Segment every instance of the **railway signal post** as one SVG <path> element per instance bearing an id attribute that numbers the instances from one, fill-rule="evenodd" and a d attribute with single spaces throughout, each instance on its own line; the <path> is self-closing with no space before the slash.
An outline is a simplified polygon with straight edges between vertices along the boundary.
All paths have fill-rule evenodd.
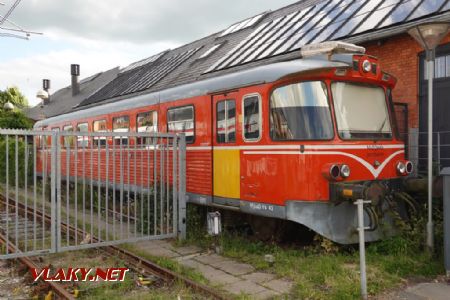
<path id="1" fill-rule="evenodd" d="M 358 200 L 353 203 L 357 205 L 358 227 L 357 229 L 359 234 L 359 240 L 360 262 L 360 270 L 361 292 L 361 299 L 367 299 L 367 284 L 366 269 L 365 246 L 365 230 L 370 228 L 364 226 L 364 204 L 368 204 L 372 202 L 361 199 Z"/>

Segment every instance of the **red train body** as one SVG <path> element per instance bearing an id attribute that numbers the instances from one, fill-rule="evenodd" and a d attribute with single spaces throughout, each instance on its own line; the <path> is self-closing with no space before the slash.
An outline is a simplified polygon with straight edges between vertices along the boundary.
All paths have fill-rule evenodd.
<path id="1" fill-rule="evenodd" d="M 150 124 L 160 132 L 185 132 L 187 136 L 187 190 L 189 202 L 245 212 L 251 214 L 289 220 L 300 223 L 339 243 L 352 243 L 357 241 L 355 208 L 351 201 L 362 196 L 374 200 L 373 209 L 388 224 L 394 224 L 386 212 L 386 197 L 401 190 L 401 179 L 411 171 L 411 165 L 405 159 L 404 143 L 398 138 L 390 94 L 396 79 L 382 71 L 376 58 L 363 55 L 342 54 L 324 58 L 311 58 L 271 64 L 155 93 L 91 107 L 38 122 L 35 128 L 63 130 L 86 123 L 89 131 L 94 131 L 94 121 L 106 120 L 106 130 L 113 131 L 116 118 L 127 116 L 129 120 L 128 131 L 135 132 L 139 128 L 138 117 L 147 112 L 157 112 L 157 123 Z M 152 179 L 137 170 L 137 178 L 130 178 L 132 182 L 145 183 Z M 367 235 L 368 240 L 380 239 L 381 230 L 375 229 Z M 109 181 L 118 180 L 112 173 L 112 164 L 109 168 Z M 107 179 L 103 164 L 100 169 L 101 180 Z M 134 139 L 129 139 L 131 149 L 138 142 Z M 62 159 L 62 172 L 65 177 L 65 158 Z M 78 159 L 82 160 L 82 150 L 78 147 Z M 145 169 L 145 154 L 140 157 Z M 94 170 L 93 177 L 98 179 L 98 170 Z M 78 176 L 87 175 L 78 169 Z M 69 175 L 74 176 L 72 167 Z"/>

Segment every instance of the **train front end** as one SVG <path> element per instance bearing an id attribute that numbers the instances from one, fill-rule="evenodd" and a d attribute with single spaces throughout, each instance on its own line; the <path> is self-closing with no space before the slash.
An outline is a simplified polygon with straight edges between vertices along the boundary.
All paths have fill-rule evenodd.
<path id="1" fill-rule="evenodd" d="M 417 208 L 414 199 L 404 191 L 404 181 L 413 171 L 413 164 L 405 158 L 405 143 L 400 139 L 397 129 L 392 94 L 396 81 L 394 77 L 382 71 L 377 58 L 366 55 L 362 52 L 354 54 L 333 54 L 323 59 L 345 62 L 349 67 L 328 69 L 321 72 L 324 94 L 328 97 L 331 125 L 321 121 L 318 131 L 325 132 L 324 126 L 330 126 L 329 141 L 302 145 L 300 151 L 307 155 L 307 170 L 304 175 L 304 184 L 309 186 L 308 201 L 286 201 L 287 219 L 301 223 L 333 241 L 343 244 L 349 244 L 358 242 L 357 225 L 357 209 L 354 203 L 357 199 L 370 200 L 370 204 L 365 204 L 365 226 L 369 227 L 366 236 L 366 241 L 375 241 L 396 233 L 399 219 L 408 220 Z M 313 113 L 316 121 L 323 117 Z"/>

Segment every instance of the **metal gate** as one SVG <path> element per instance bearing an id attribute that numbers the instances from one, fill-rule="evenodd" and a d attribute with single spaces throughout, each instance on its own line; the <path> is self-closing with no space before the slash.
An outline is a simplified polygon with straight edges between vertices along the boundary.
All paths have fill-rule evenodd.
<path id="1" fill-rule="evenodd" d="M 185 236 L 185 158 L 186 144 L 184 135 L 117 132 L 79 132 L 0 130 L 0 259 L 111 245 L 142 240 L 160 239 Z"/>

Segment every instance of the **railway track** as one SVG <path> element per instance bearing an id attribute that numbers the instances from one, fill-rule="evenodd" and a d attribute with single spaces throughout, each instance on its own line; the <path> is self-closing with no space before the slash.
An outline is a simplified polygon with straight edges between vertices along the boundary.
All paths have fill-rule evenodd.
<path id="1" fill-rule="evenodd" d="M 194 291 L 210 299 L 225 299 L 227 298 L 210 287 L 196 282 L 186 277 L 161 266 L 145 258 L 139 256 L 127 250 L 112 245 L 99 248 L 108 254 L 121 258 L 128 266 L 142 275 L 155 275 L 168 283 L 179 282 Z M 47 225 L 51 224 L 51 217 L 39 210 L 35 210 L 31 207 L 27 206 L 10 198 L 8 204 L 12 209 L 18 207 L 20 216 L 25 219 L 25 214 L 29 217 L 36 215 L 39 219 L 44 221 Z M 45 282 L 61 299 L 75 299 L 73 295 L 62 285 L 56 282 Z M 72 238 L 76 234 L 81 241 L 87 234 L 81 230 L 63 222 L 59 222 L 63 233 L 69 231 Z M 22 257 L 18 259 L 29 269 L 34 268 L 42 268 L 29 257 Z M 13 244 L 10 237 L 8 245 L 10 253 L 18 252 L 18 248 Z M 6 206 L 7 202 L 4 196 L 0 194 L 0 204 Z M 6 238 L 0 233 L 0 244 L 6 245 Z M 95 237 L 90 238 L 97 243 L 98 239 Z"/>

